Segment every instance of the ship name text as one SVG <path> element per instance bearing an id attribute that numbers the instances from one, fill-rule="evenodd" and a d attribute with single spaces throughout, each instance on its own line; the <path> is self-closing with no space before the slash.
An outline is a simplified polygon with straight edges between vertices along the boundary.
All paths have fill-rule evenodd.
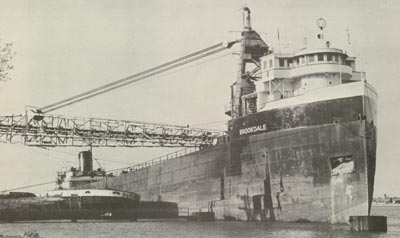
<path id="1" fill-rule="evenodd" d="M 263 125 L 259 125 L 245 128 L 239 130 L 239 135 L 245 135 L 258 132 L 262 131 L 266 131 L 267 129 L 267 128 L 266 124 L 261 124 Z"/>

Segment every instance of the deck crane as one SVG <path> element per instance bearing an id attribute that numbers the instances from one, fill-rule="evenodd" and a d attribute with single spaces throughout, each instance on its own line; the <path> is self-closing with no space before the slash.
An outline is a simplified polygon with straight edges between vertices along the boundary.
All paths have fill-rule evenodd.
<path id="1" fill-rule="evenodd" d="M 28 146 L 39 146 L 43 147 L 60 146 L 73 146 L 78 147 L 82 146 L 101 147 L 202 147 L 210 145 L 215 138 L 224 133 L 220 131 L 173 125 L 132 121 L 91 118 L 70 117 L 57 115 L 47 114 L 56 110 L 88 99 L 116 89 L 174 69 L 230 48 L 239 41 L 231 41 L 233 42 L 220 43 L 149 69 L 141 72 L 81 93 L 76 95 L 39 108 L 33 111 L 27 111 L 23 114 L 0 116 L 0 142 L 20 142 Z"/>

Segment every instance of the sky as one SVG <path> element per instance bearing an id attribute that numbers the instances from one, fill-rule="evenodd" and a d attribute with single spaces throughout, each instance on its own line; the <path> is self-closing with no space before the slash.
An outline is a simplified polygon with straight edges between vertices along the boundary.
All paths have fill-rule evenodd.
<path id="1" fill-rule="evenodd" d="M 326 20 L 325 39 L 329 39 L 332 47 L 342 48 L 357 58 L 357 69 L 367 73 L 367 79 L 378 91 L 378 145 L 375 195 L 400 195 L 400 140 L 395 136 L 400 135 L 399 110 L 400 95 L 398 78 L 400 49 L 398 45 L 400 33 L 398 29 L 400 2 L 395 0 L 377 1 L 364 0 L 312 1 L 245 1 L 241 0 L 145 1 L 70 1 L 64 0 L 22 1 L 10 1 L 0 0 L 0 38 L 4 42 L 12 42 L 16 55 L 12 62 L 15 68 L 11 72 L 11 80 L 0 84 L 0 115 L 24 113 L 26 105 L 40 107 L 118 79 L 122 78 L 220 42 L 238 39 L 242 24 L 242 9 L 245 5 L 252 10 L 252 26 L 274 50 L 293 51 L 302 48 L 305 37 L 311 46 L 316 43 L 316 19 L 322 17 Z M 224 113 L 224 106 L 230 99 L 230 86 L 235 79 L 237 72 L 237 47 L 162 76 L 149 79 L 56 111 L 59 115 L 135 120 L 220 129 L 225 129 L 224 121 L 229 119 Z M 55 180 L 56 171 L 64 167 L 77 166 L 77 153 L 83 148 L 57 148 L 49 150 L 29 147 L 17 144 L 0 144 L 0 171 L 2 175 L 0 190 L 16 188 Z M 94 154 L 105 168 L 109 170 L 145 161 L 172 151 L 158 148 L 95 148 Z M 55 186 L 51 185 L 29 189 L 42 194 Z M 348 43 L 347 28 L 349 33 L 350 45 Z M 277 31 L 281 37 L 278 43 Z"/>

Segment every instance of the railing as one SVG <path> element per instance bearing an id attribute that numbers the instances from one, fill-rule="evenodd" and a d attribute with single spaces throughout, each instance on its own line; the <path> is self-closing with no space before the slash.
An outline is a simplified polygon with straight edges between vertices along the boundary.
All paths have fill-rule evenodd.
<path id="1" fill-rule="evenodd" d="M 196 208 L 183 207 L 179 207 L 178 210 L 179 217 L 180 216 L 191 216 L 193 213 L 198 212 L 210 212 L 210 209 L 206 207 Z"/>
<path id="2" fill-rule="evenodd" d="M 257 104 L 257 108 L 258 110 L 262 110 L 266 105 L 272 102 L 288 99 L 302 96 L 308 93 L 326 88 L 337 87 L 344 85 L 348 85 L 353 83 L 357 83 L 360 81 L 350 81 L 350 82 L 329 86 L 324 86 L 311 89 L 307 90 L 306 92 L 298 93 L 289 93 L 285 95 L 288 95 L 282 98 L 278 98 L 260 103 Z M 284 91 L 287 92 L 289 91 Z"/>
<path id="3" fill-rule="evenodd" d="M 163 162 L 171 159 L 175 159 L 186 155 L 200 150 L 200 148 L 198 147 L 189 147 L 191 148 L 187 148 L 158 157 L 148 161 L 144 162 L 131 166 L 119 169 L 113 170 L 112 171 L 113 172 L 115 172 L 119 175 L 124 174 L 135 171 L 141 170 L 148 167 L 159 164 Z"/>
<path id="4" fill-rule="evenodd" d="M 178 215 L 181 216 L 190 216 L 191 212 L 190 214 L 190 208 L 188 207 L 179 207 L 178 210 Z"/>

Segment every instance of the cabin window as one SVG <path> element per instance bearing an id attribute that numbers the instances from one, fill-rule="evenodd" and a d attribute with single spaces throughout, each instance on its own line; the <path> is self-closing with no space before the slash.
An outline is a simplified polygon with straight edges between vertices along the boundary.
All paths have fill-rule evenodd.
<path id="1" fill-rule="evenodd" d="M 266 69 L 267 67 L 267 61 L 263 61 L 263 68 Z"/>
<path id="2" fill-rule="evenodd" d="M 279 58 L 279 67 L 284 67 L 285 66 L 284 63 L 284 59 L 283 58 Z"/>
<path id="3" fill-rule="evenodd" d="M 120 195 L 120 192 L 118 192 L 114 191 L 113 194 Z"/>
<path id="4" fill-rule="evenodd" d="M 269 68 L 272 68 L 273 66 L 273 60 L 271 58 L 269 61 Z"/>
<path id="5" fill-rule="evenodd" d="M 315 59 L 314 55 L 309 55 L 308 58 L 308 62 L 312 63 L 316 60 Z"/>
<path id="6" fill-rule="evenodd" d="M 92 192 L 88 191 L 85 191 L 85 194 L 90 194 Z"/>
<path id="7" fill-rule="evenodd" d="M 318 61 L 324 61 L 324 55 L 322 54 L 318 54 Z"/>
<path id="8" fill-rule="evenodd" d="M 328 62 L 332 62 L 333 60 L 333 55 L 331 54 L 327 54 L 327 60 Z"/>
<path id="9" fill-rule="evenodd" d="M 343 155 L 345 156 L 341 156 L 331 157 L 330 159 L 331 171 L 331 175 L 334 176 L 342 174 L 346 174 L 351 173 L 355 171 L 354 160 L 352 156 L 353 155 Z"/>
<path id="10" fill-rule="evenodd" d="M 298 56 L 295 60 L 297 65 L 299 65 L 300 60 L 299 60 Z"/>
<path id="11" fill-rule="evenodd" d="M 301 63 L 301 64 L 305 64 L 305 55 L 304 57 L 300 57 Z"/>

